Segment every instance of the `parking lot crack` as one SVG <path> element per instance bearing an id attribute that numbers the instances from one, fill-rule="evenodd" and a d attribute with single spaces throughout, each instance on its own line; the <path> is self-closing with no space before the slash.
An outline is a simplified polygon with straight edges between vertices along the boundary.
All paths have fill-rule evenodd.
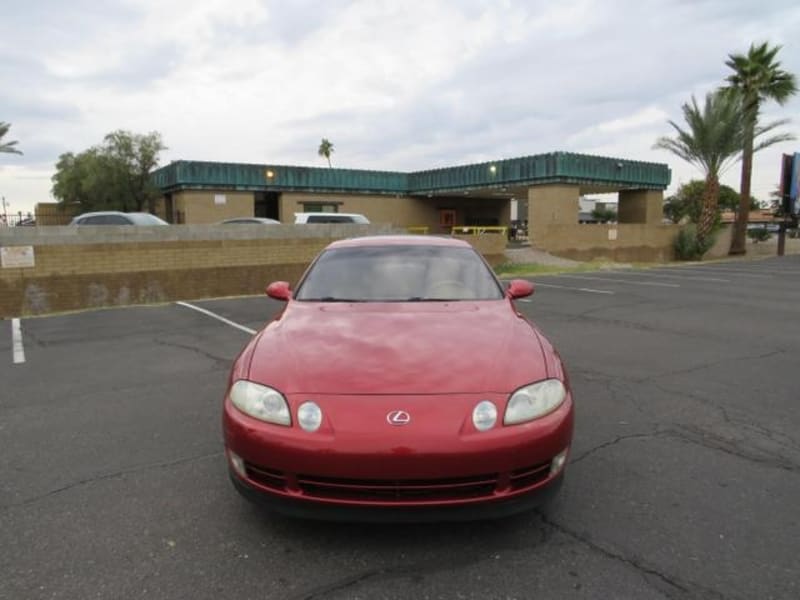
<path id="1" fill-rule="evenodd" d="M 631 439 L 644 439 L 657 437 L 663 434 L 661 432 L 654 432 L 650 433 L 641 433 L 618 436 L 612 440 L 600 444 L 584 452 L 570 461 L 571 465 L 577 464 L 586 458 L 604 449 L 615 445 L 623 441 Z"/>
<path id="2" fill-rule="evenodd" d="M 484 561 L 496 561 L 499 549 L 488 552 L 484 550 L 478 552 L 456 557 L 447 557 L 440 560 L 429 560 L 407 564 L 399 564 L 362 571 L 290 596 L 286 600 L 315 600 L 330 597 L 345 590 L 349 592 L 365 582 L 377 579 L 420 578 L 442 572 L 462 568 L 466 568 Z M 552 527 L 537 528 L 540 535 L 536 540 L 537 544 L 544 542 L 552 535 Z"/>
<path id="3" fill-rule="evenodd" d="M 800 464 L 778 452 L 773 450 L 757 446 L 744 440 L 738 440 L 692 425 L 680 425 L 665 434 L 685 442 L 701 446 L 705 448 L 721 452 L 754 463 L 794 473 L 800 473 Z"/>
<path id="4" fill-rule="evenodd" d="M 183 344 L 176 342 L 155 338 L 151 341 L 157 345 L 187 350 L 216 362 L 220 366 L 229 367 L 232 361 L 232 358 L 218 356 L 202 348 L 187 344 Z"/>
<path id="5" fill-rule="evenodd" d="M 541 511 L 537 511 L 543 523 L 564 535 L 580 543 L 607 558 L 621 563 L 641 574 L 645 582 L 659 592 L 671 598 L 706 600 L 710 599 L 725 600 L 725 596 L 719 591 L 704 587 L 692 582 L 687 582 L 647 564 L 641 559 L 628 557 L 617 551 L 612 550 L 600 544 L 587 535 L 572 530 L 559 523 Z M 654 584 L 654 580 L 662 585 Z"/>
<path id="6" fill-rule="evenodd" d="M 800 458 L 795 460 L 784 455 L 786 453 L 800 457 L 800 444 L 788 434 L 769 428 L 754 422 L 756 415 L 741 414 L 737 415 L 731 414 L 732 410 L 710 398 L 684 390 L 677 391 L 663 385 L 653 382 L 655 388 L 667 394 L 679 394 L 684 399 L 689 399 L 712 408 L 719 412 L 721 419 L 720 427 L 730 429 L 757 446 L 757 451 L 767 455 L 766 463 L 791 471 L 800 470 Z M 764 462 L 764 457 L 753 456 L 753 452 L 741 451 L 741 447 L 745 440 L 737 441 L 692 424 L 688 425 L 677 424 L 674 428 L 664 433 L 691 443 L 695 443 L 715 450 L 724 451 L 744 459 L 756 459 L 756 462 Z M 778 448 L 764 448 L 772 444 Z M 777 457 L 777 461 L 770 460 Z"/>
<path id="7" fill-rule="evenodd" d="M 150 470 L 167 468 L 183 464 L 221 456 L 223 451 L 214 451 L 216 452 L 181 458 L 170 461 L 146 464 L 110 473 L 102 474 L 70 483 L 63 486 L 40 495 L 29 498 L 17 503 L 10 504 L 0 507 L 0 510 L 4 511 L 23 506 L 28 506 L 50 497 L 60 494 L 78 487 L 116 478 L 131 474 L 138 473 Z"/>
<path id="8" fill-rule="evenodd" d="M 743 361 L 750 361 L 767 359 L 788 352 L 784 349 L 777 349 L 761 354 L 730 357 L 715 361 L 705 361 L 700 364 L 691 367 L 658 373 L 637 379 L 635 383 L 641 383 L 650 382 L 656 379 L 691 373 L 708 369 L 716 366 Z"/>
<path id="9" fill-rule="evenodd" d="M 325 598 L 333 594 L 356 586 L 363 582 L 388 572 L 388 569 L 373 569 L 346 577 L 331 583 L 320 586 L 312 590 L 303 592 L 298 595 L 291 596 L 286 600 L 313 600 L 321 598 Z"/>

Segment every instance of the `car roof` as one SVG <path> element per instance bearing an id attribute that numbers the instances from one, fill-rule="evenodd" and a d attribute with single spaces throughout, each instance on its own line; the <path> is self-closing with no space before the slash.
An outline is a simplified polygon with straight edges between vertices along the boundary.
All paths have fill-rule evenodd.
<path id="1" fill-rule="evenodd" d="M 139 212 L 132 212 L 128 213 L 120 211 L 97 211 L 93 212 L 89 212 L 76 215 L 76 217 L 98 216 L 121 215 L 148 215 L 151 213 Z"/>
<path id="2" fill-rule="evenodd" d="M 317 216 L 324 216 L 329 217 L 334 216 L 357 217 L 363 217 L 364 215 L 360 213 L 349 213 L 337 212 L 333 213 L 329 212 L 297 212 L 293 214 L 297 217 L 298 215 Z"/>
<path id="3" fill-rule="evenodd" d="M 330 249 L 335 248 L 398 245 L 430 246 L 445 247 L 472 247 L 468 242 L 456 238 L 420 235 L 389 235 L 385 236 L 367 236 L 340 240 L 333 242 L 326 247 Z"/>
<path id="4" fill-rule="evenodd" d="M 259 217 L 236 217 L 222 220 L 220 224 L 226 224 L 239 222 L 243 222 L 257 224 L 281 224 L 280 221 L 274 219 Z"/>

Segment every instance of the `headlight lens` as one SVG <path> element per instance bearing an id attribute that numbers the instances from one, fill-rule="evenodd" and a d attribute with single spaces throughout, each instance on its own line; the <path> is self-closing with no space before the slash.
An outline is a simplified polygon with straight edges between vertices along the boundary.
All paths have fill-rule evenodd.
<path id="1" fill-rule="evenodd" d="M 314 401 L 309 401 L 300 405 L 297 412 L 298 423 L 303 430 L 310 432 L 316 431 L 320 426 L 322 422 L 322 412 L 319 406 Z"/>
<path id="2" fill-rule="evenodd" d="M 512 425 L 532 420 L 550 413 L 563 403 L 566 396 L 566 390 L 562 382 L 556 379 L 548 379 L 520 388 L 512 394 L 505 412 L 504 425 Z"/>
<path id="3" fill-rule="evenodd" d="M 257 419 L 276 424 L 287 426 L 291 425 L 291 418 L 286 400 L 280 392 L 269 387 L 244 380 L 234 382 L 229 394 L 232 402 L 237 408 L 246 414 Z"/>
<path id="4" fill-rule="evenodd" d="M 485 400 L 478 403 L 475 407 L 472 414 L 473 423 L 478 431 L 486 431 L 492 428 L 496 424 L 498 414 L 496 406 L 490 401 Z"/>

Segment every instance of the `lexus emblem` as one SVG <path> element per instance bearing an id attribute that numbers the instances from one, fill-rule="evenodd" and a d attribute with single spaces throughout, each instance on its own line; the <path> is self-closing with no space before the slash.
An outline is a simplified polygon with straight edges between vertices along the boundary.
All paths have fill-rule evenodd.
<path id="1" fill-rule="evenodd" d="M 400 410 L 396 410 L 388 413 L 387 416 L 387 422 L 392 425 L 397 426 L 402 426 L 406 425 L 410 422 L 411 418 L 408 412 Z"/>

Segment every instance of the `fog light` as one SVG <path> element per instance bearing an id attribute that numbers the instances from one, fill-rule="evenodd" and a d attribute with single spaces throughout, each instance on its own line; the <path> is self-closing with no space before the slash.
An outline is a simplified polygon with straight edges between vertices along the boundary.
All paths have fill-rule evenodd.
<path id="1" fill-rule="evenodd" d="M 490 429 L 495 425 L 497 418 L 497 408 L 491 401 L 485 400 L 478 403 L 474 408 L 472 416 L 474 426 L 479 431 L 486 431 Z"/>
<path id="2" fill-rule="evenodd" d="M 247 477 L 245 465 L 243 459 L 231 451 L 229 449 L 228 454 L 230 463 L 233 469 L 242 479 Z"/>
<path id="3" fill-rule="evenodd" d="M 565 464 L 568 454 L 569 448 L 565 448 L 562 452 L 558 454 L 552 459 L 551 464 L 549 475 L 552 476 L 560 472 L 563 468 Z"/>
<path id="4" fill-rule="evenodd" d="M 320 426 L 322 422 L 322 412 L 319 406 L 311 400 L 300 405 L 297 412 L 298 416 L 298 423 L 303 430 L 310 432 L 316 431 Z"/>

